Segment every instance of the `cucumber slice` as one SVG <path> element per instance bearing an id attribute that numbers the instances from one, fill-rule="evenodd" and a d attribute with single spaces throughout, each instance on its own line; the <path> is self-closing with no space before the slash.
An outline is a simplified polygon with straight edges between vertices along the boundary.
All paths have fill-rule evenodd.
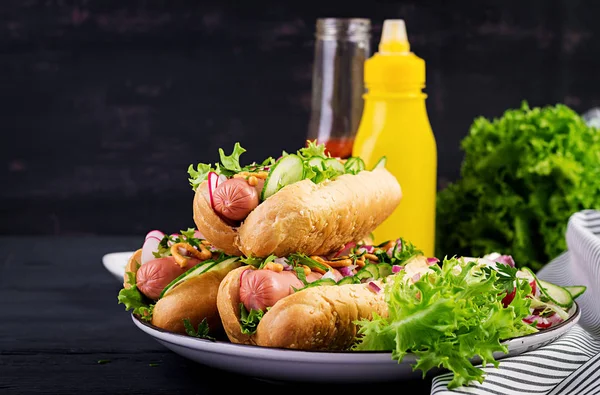
<path id="1" fill-rule="evenodd" d="M 337 285 L 354 284 L 360 283 L 360 280 L 354 276 L 348 276 L 343 278 L 337 282 Z"/>
<path id="2" fill-rule="evenodd" d="M 587 287 L 585 286 L 565 286 L 562 288 L 564 288 L 570 293 L 572 298 L 575 299 L 581 295 L 586 291 Z"/>
<path id="3" fill-rule="evenodd" d="M 385 167 L 387 160 L 386 155 L 379 159 L 379 160 L 375 165 L 372 170 L 376 170 L 374 169 Z"/>
<path id="4" fill-rule="evenodd" d="M 392 265 L 387 263 L 378 263 L 377 266 L 379 274 L 379 278 L 385 278 L 392 274 Z"/>
<path id="5" fill-rule="evenodd" d="M 191 268 L 179 276 L 166 286 L 163 290 L 159 298 L 159 299 L 163 297 L 178 285 L 185 281 L 198 276 L 211 270 L 222 268 L 239 260 L 239 257 L 233 257 L 220 262 L 216 262 L 212 260 L 208 260 L 201 263 Z"/>
<path id="6" fill-rule="evenodd" d="M 270 169 L 269 174 L 264 184 L 261 195 L 261 200 L 264 200 L 271 196 L 285 186 L 302 180 L 304 171 L 302 158 L 295 154 L 290 154 L 283 157 Z"/>
<path id="7" fill-rule="evenodd" d="M 525 267 L 521 270 L 528 272 L 535 280 L 536 284 L 539 288 L 542 295 L 548 300 L 561 307 L 565 308 L 569 308 L 573 305 L 574 301 L 572 296 L 570 292 L 563 287 L 558 285 L 547 282 L 539 279 L 531 269 Z"/>
<path id="8" fill-rule="evenodd" d="M 323 158 L 317 157 L 312 157 L 306 162 L 312 167 L 317 167 L 322 170 L 326 169 L 325 168 L 325 161 Z"/>
<path id="9" fill-rule="evenodd" d="M 343 174 L 345 173 L 345 169 L 344 164 L 341 163 L 338 159 L 334 158 L 329 158 L 324 161 L 325 168 L 326 167 L 330 167 L 335 169 L 338 173 Z"/>
<path id="10" fill-rule="evenodd" d="M 573 304 L 573 298 L 568 290 L 561 286 L 556 285 L 536 278 L 538 284 L 541 288 L 541 292 L 549 299 L 557 305 L 566 308 L 570 308 Z"/>
<path id="11" fill-rule="evenodd" d="M 374 279 L 378 279 L 380 275 L 379 274 L 379 270 L 377 266 L 377 264 L 366 264 L 363 268 L 358 271 L 355 275 L 359 280 Z"/>
<path id="12" fill-rule="evenodd" d="M 344 166 L 345 170 L 346 173 L 355 174 L 356 174 L 365 169 L 365 164 L 363 160 L 361 158 L 357 157 L 350 157 L 346 162 Z"/>

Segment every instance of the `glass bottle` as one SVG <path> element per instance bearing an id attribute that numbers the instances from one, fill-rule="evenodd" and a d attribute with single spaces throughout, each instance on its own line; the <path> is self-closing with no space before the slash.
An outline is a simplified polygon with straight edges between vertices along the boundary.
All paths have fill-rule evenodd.
<path id="1" fill-rule="evenodd" d="M 371 23 L 369 19 L 359 18 L 320 18 L 316 24 L 316 38 L 312 82 L 312 95 L 311 114 L 307 139 L 325 144 L 328 152 L 334 157 L 347 158 L 351 156 L 353 143 L 362 114 L 365 89 L 363 81 L 363 70 L 365 61 L 370 55 L 370 43 Z"/>

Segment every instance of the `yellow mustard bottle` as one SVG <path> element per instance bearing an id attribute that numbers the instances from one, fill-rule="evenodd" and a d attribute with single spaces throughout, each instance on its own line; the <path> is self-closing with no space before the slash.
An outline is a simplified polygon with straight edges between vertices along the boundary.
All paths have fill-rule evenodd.
<path id="1" fill-rule="evenodd" d="M 425 105 L 426 94 L 422 91 L 425 86 L 425 61 L 411 52 L 404 20 L 385 20 L 383 26 L 378 52 L 364 62 L 364 81 L 366 90 L 363 113 L 353 147 L 353 156 L 359 156 L 364 160 L 367 169 L 371 169 L 382 157 L 386 157 L 385 167 L 397 178 L 402 190 L 402 200 L 391 216 L 374 231 L 374 239 L 376 243 L 400 237 L 411 242 L 428 256 L 434 256 L 435 240 L 435 210 L 437 185 L 437 148 Z"/>

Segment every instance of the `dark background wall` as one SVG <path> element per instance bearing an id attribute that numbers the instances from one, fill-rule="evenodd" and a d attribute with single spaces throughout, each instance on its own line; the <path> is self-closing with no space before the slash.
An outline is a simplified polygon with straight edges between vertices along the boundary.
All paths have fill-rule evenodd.
<path id="1" fill-rule="evenodd" d="M 77 1 L 25 0 L 0 2 L 0 234 L 139 234 L 153 228 L 174 231 L 192 226 L 190 189 L 186 170 L 189 163 L 216 161 L 219 146 L 229 150 L 237 140 L 248 150 L 244 157 L 249 161 L 295 149 L 304 143 L 309 117 L 314 24 L 318 17 L 364 17 L 372 19 L 375 50 L 384 18 L 405 18 L 413 51 L 427 61 L 427 107 L 438 144 L 440 188 L 458 177 L 462 155 L 458 145 L 476 116 L 494 117 L 526 100 L 532 105 L 565 103 L 581 113 L 600 103 L 600 3 L 591 1 L 485 1 L 253 2 L 139 1 Z"/>

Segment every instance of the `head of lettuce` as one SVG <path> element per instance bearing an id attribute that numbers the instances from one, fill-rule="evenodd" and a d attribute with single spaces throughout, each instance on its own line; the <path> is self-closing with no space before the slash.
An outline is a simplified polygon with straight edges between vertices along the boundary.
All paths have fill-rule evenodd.
<path id="1" fill-rule="evenodd" d="M 582 209 L 600 209 L 600 131 L 587 125 L 581 116 L 563 104 L 531 109 L 525 101 L 519 109 L 510 109 L 497 119 L 489 120 L 481 117 L 476 119 L 460 145 L 465 153 L 459 180 L 438 193 L 436 250 L 437 256 L 482 256 L 493 251 L 512 255 L 516 261 L 533 269 L 539 269 L 566 250 L 565 231 L 570 215 Z"/>

